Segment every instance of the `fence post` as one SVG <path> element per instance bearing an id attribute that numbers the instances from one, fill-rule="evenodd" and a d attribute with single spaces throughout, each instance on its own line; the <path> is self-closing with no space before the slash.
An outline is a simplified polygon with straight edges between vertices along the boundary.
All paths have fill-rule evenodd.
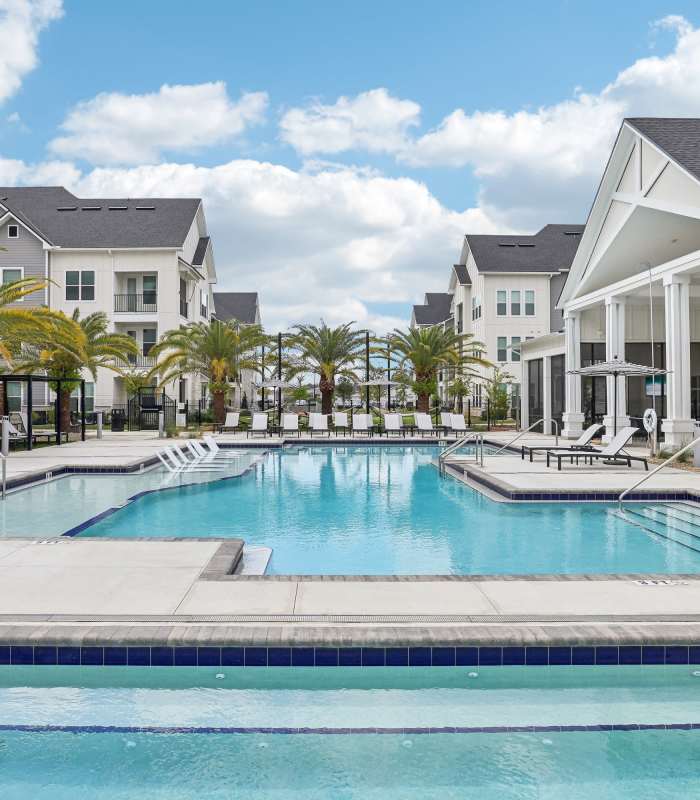
<path id="1" fill-rule="evenodd" d="M 471 400 L 470 397 L 467 401 L 467 426 L 471 428 Z"/>
<path id="2" fill-rule="evenodd" d="M 490 431 L 491 427 L 491 417 L 490 400 L 491 399 L 487 398 L 487 431 Z"/>
<path id="3" fill-rule="evenodd" d="M 97 435 L 97 439 L 103 439 L 103 411 L 96 411 Z"/>

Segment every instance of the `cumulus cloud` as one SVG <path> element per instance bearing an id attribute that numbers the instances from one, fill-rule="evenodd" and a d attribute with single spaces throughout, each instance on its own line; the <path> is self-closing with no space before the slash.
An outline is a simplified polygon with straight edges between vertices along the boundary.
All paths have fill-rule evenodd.
<path id="1" fill-rule="evenodd" d="M 213 237 L 220 289 L 261 292 L 265 324 L 272 329 L 324 317 L 330 324 L 352 320 L 382 331 L 408 320 L 374 313 L 372 303 L 416 302 L 426 289 L 443 290 L 465 231 L 496 232 L 496 227 L 480 209 L 454 212 L 441 205 L 424 184 L 407 178 L 387 178 L 350 167 L 299 171 L 275 164 L 251 160 L 236 160 L 213 167 L 179 164 L 95 169 L 68 183 L 69 188 L 81 196 L 202 196 Z"/>
<path id="2" fill-rule="evenodd" d="M 366 150 L 370 152 L 396 152 L 406 145 L 409 130 L 420 123 L 420 105 L 410 100 L 404 100 L 391 96 L 384 87 L 361 93 L 352 98 L 340 97 L 334 104 L 326 105 L 316 101 L 303 108 L 291 108 L 280 119 L 280 137 L 303 155 L 337 153 L 350 150 Z"/>
<path id="3" fill-rule="evenodd" d="M 62 16 L 62 0 L 0 0 L 0 104 L 14 95 L 20 87 L 24 77 L 38 65 L 37 51 L 39 34 L 53 21 Z"/>
<path id="4" fill-rule="evenodd" d="M 212 82 L 198 85 L 163 85 L 157 92 L 142 94 L 103 93 L 74 107 L 61 125 L 64 134 L 51 141 L 49 147 L 54 154 L 62 157 L 83 159 L 95 165 L 155 163 L 165 152 L 190 152 L 229 141 L 242 133 L 249 127 L 263 122 L 269 98 L 265 92 L 245 92 L 236 102 L 230 99 L 224 82 Z"/>

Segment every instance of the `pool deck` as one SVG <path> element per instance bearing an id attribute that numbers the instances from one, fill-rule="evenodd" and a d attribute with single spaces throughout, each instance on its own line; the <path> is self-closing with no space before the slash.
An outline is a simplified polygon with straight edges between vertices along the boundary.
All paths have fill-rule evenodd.
<path id="1" fill-rule="evenodd" d="M 207 642 L 298 645 L 415 644 L 525 644 L 700 643 L 700 575 L 536 576 L 233 576 L 235 540 L 93 540 L 61 539 L 0 539 L 0 643 L 135 643 L 201 645 Z M 643 475 L 642 468 L 564 466 L 564 470 L 547 469 L 541 456 L 531 464 L 514 455 L 487 456 L 483 471 L 470 457 L 459 458 L 468 481 L 475 469 L 515 491 L 620 491 Z M 106 438 L 11 454 L 7 476 L 26 476 L 70 466 L 96 468 L 134 468 L 152 458 L 164 442 L 151 434 L 105 434 Z M 670 469 L 650 480 L 647 486 L 658 491 L 683 489 L 700 495 L 700 474 Z M 528 434 L 523 443 L 552 443 L 552 438 Z M 507 442 L 513 433 L 489 433 L 489 442 Z M 232 445 L 250 440 L 227 434 L 219 440 Z M 255 440 L 257 445 L 281 446 L 282 439 Z"/>

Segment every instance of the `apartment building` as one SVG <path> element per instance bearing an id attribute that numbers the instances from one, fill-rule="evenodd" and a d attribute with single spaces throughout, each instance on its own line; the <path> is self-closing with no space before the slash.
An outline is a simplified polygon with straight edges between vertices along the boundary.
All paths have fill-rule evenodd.
<path id="1" fill-rule="evenodd" d="M 262 325 L 258 292 L 214 292 L 214 311 L 216 318 L 222 321 L 236 320 L 244 325 Z M 260 374 L 252 370 L 242 370 L 240 388 L 235 388 L 230 399 L 233 405 L 239 407 L 246 404 L 251 408 L 257 402 L 258 396 L 257 384 L 261 379 Z"/>
<path id="2" fill-rule="evenodd" d="M 49 278 L 48 287 L 19 301 L 28 306 L 43 305 L 72 314 L 77 307 L 83 317 L 98 310 L 107 313 L 111 330 L 131 335 L 139 345 L 139 355 L 123 366 L 136 370 L 150 368 L 154 363 L 150 350 L 164 332 L 190 322 L 209 320 L 213 311 L 212 285 L 217 282 L 212 244 L 200 198 L 153 199 L 132 199 L 78 198 L 62 187 L 0 187 L 0 270 L 3 283 L 26 277 Z M 112 371 L 100 369 L 96 380 L 85 374 L 88 411 L 125 404 L 127 399 L 123 379 Z M 207 389 L 201 376 L 192 375 L 165 389 L 175 401 L 196 403 Z M 22 402 L 20 385 L 7 387 L 11 405 Z"/>
<path id="3" fill-rule="evenodd" d="M 559 225 L 549 224 L 533 235 L 465 235 L 458 263 L 451 267 L 447 294 L 428 293 L 424 304 L 413 308 L 412 325 L 440 325 L 452 327 L 457 334 L 470 334 L 485 346 L 481 355 L 510 376 L 508 380 L 511 406 L 518 407 L 523 377 L 521 359 L 521 343 L 562 328 L 562 316 L 556 305 L 583 232 L 583 225 Z M 472 383 L 472 395 L 468 398 L 476 411 L 484 406 L 486 384 L 493 374 L 491 369 L 477 368 L 477 377 Z M 438 392 L 442 403 L 450 403 L 449 386 L 452 377 L 445 369 L 439 376 Z"/>

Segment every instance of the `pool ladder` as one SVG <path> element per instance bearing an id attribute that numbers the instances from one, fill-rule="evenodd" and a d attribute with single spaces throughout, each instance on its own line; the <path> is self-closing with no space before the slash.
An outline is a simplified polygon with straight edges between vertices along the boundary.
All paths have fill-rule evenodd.
<path id="1" fill-rule="evenodd" d="M 447 458 L 472 440 L 475 444 L 475 455 L 476 463 L 483 467 L 484 462 L 483 439 L 483 434 L 479 432 L 471 432 L 443 450 L 438 457 L 438 468 L 441 475 L 445 474 L 445 469 Z"/>

